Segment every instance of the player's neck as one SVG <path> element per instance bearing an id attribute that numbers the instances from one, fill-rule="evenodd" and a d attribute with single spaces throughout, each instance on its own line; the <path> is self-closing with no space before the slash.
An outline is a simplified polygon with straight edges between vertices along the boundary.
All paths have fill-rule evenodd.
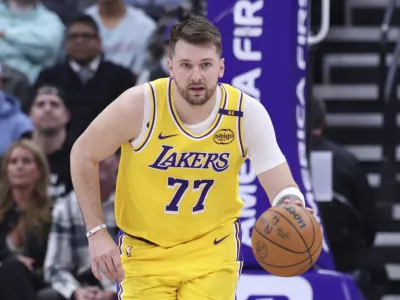
<path id="1" fill-rule="evenodd" d="M 215 107 L 217 100 L 217 88 L 211 97 L 205 104 L 197 106 L 189 104 L 178 92 L 174 92 L 174 98 L 175 108 L 181 121 L 185 124 L 190 125 L 194 125 L 202 122 L 208 118 L 212 112 Z"/>

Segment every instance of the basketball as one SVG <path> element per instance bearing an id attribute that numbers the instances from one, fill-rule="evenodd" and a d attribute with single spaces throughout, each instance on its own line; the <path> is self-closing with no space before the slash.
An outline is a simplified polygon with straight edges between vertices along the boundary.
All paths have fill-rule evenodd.
<path id="1" fill-rule="evenodd" d="M 284 277 L 288 277 L 300 275 L 310 269 L 318 259 L 322 249 L 322 233 L 318 222 L 312 214 L 303 208 L 295 205 L 273 206 L 263 213 L 258 219 L 252 233 L 252 248 L 256 259 L 261 266 L 268 272 L 274 275 Z"/>

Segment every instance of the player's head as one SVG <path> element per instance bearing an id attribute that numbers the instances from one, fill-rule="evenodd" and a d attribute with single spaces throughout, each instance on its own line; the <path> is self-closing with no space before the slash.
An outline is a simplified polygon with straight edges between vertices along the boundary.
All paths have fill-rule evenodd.
<path id="1" fill-rule="evenodd" d="M 224 61 L 222 57 L 221 35 L 219 31 L 213 24 L 203 17 L 199 16 L 195 16 L 172 26 L 169 41 L 170 50 L 169 69 L 171 77 L 173 77 L 178 91 L 186 101 L 193 105 L 201 105 L 207 102 L 215 92 L 219 78 L 223 77 L 224 71 Z"/>

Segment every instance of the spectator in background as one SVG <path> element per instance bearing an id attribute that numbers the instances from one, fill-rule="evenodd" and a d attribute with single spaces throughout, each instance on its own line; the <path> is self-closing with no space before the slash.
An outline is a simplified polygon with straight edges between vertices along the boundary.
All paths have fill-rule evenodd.
<path id="1" fill-rule="evenodd" d="M 122 93 L 134 85 L 136 81 L 135 76 L 127 69 L 105 60 L 101 52 L 101 41 L 96 23 L 90 16 L 82 15 L 72 20 L 67 26 L 66 47 L 67 57 L 64 62 L 50 68 L 46 69 L 41 72 L 35 85 L 35 89 L 46 84 L 51 84 L 59 87 L 65 91 L 67 100 L 66 104 L 71 114 L 71 120 L 68 127 L 68 131 L 72 139 L 76 139 L 81 134 L 100 112 Z"/>
<path id="2" fill-rule="evenodd" d="M 28 79 L 26 75 L 10 67 L 6 64 L 0 64 L 0 89 L 3 89 L 4 92 L 16 96 L 20 100 L 21 106 L 23 111 L 26 113 L 27 105 L 31 96 L 31 86 Z"/>
<path id="3" fill-rule="evenodd" d="M 44 68 L 53 65 L 58 58 L 63 39 L 64 26 L 58 16 L 48 10 L 37 0 L 7 0 L 0 3 L 0 62 L 6 63 L 11 67 L 25 74 L 31 83 L 35 81 L 39 72 Z"/>
<path id="4" fill-rule="evenodd" d="M 76 6 L 76 3 L 73 2 L 68 0 L 41 0 L 42 4 L 48 9 L 53 12 L 57 14 L 63 22 L 65 24 L 66 24 L 72 19 L 78 15 L 79 15 L 79 12 Z"/>
<path id="5" fill-rule="evenodd" d="M 51 219 L 50 200 L 47 194 L 48 190 L 49 170 L 45 155 L 36 144 L 28 140 L 22 140 L 13 144 L 8 150 L 2 162 L 0 188 L 0 291 L 1 299 L 13 300 L 30 299 L 35 300 L 37 291 L 44 287 L 44 282 L 42 278 L 42 268 L 47 246 L 47 242 Z"/>
<path id="6" fill-rule="evenodd" d="M 132 5 L 144 7 L 153 5 L 156 6 L 161 6 L 165 8 L 175 8 L 184 3 L 185 2 L 189 2 L 186 0 L 125 0 L 125 3 Z"/>
<path id="7" fill-rule="evenodd" d="M 67 131 L 66 126 L 70 118 L 70 114 L 65 103 L 67 100 L 63 91 L 56 87 L 51 85 L 46 85 L 38 88 L 30 110 L 30 116 L 34 124 L 35 128 L 32 134 L 33 141 L 40 146 L 47 156 L 49 163 L 51 172 L 50 179 L 50 195 L 54 202 L 58 199 L 67 195 L 72 191 L 72 182 L 70 172 L 70 153 L 73 143 L 67 136 Z"/>
<path id="8" fill-rule="evenodd" d="M 30 134 L 33 130 L 33 125 L 31 121 L 28 116 L 23 113 L 20 108 L 20 103 L 18 99 L 12 95 L 4 93 L 0 87 L 0 158 L 13 142 L 21 138 Z"/>
<path id="9" fill-rule="evenodd" d="M 83 12 L 89 7 L 96 3 L 99 0 L 65 0 L 73 4 L 79 10 L 77 11 Z"/>
<path id="10" fill-rule="evenodd" d="M 326 121 L 326 112 L 324 103 L 320 99 L 312 98 L 311 103 L 311 114 L 312 122 L 310 147 L 312 151 L 331 151 L 333 162 L 333 189 L 334 199 L 330 202 L 320 202 L 319 206 L 336 266 L 339 271 L 351 273 L 357 270 L 363 265 L 363 261 L 366 251 L 373 246 L 374 241 L 377 230 L 377 222 L 375 204 L 372 190 L 368 183 L 367 178 L 362 165 L 351 153 L 341 146 L 324 136 L 324 132 Z"/>
<path id="11" fill-rule="evenodd" d="M 87 9 L 87 13 L 92 16 L 97 23 L 100 29 L 100 33 L 103 43 L 103 49 L 106 59 L 129 69 L 137 75 L 141 72 L 144 65 L 148 58 L 148 46 L 151 38 L 156 29 L 156 23 L 147 15 L 141 10 L 127 5 L 121 0 L 99 0 L 98 4 Z"/>
<path id="12" fill-rule="evenodd" d="M 41 292 L 41 299 L 45 300 L 54 300 L 71 299 L 71 295 L 76 300 L 93 299 L 112 300 L 116 299 L 116 283 L 107 279 L 107 277 L 103 275 L 103 281 L 99 282 L 93 275 L 91 271 L 91 261 L 89 256 L 88 241 L 85 235 L 86 231 L 79 204 L 73 191 L 69 197 L 64 200 L 57 203 L 53 211 L 53 224 L 49 239 L 48 248 L 45 263 L 45 278 L 50 283 L 52 288 Z M 118 232 L 115 221 L 114 212 L 114 197 L 116 178 L 119 160 L 116 154 L 99 163 L 100 194 L 105 222 L 111 235 L 116 237 Z"/>
<path id="13" fill-rule="evenodd" d="M 168 59 L 170 55 L 169 42 L 169 36 L 170 30 L 172 26 L 177 20 L 170 20 L 160 27 L 160 33 L 156 35 L 156 36 L 152 43 L 153 47 L 158 47 L 157 44 L 161 43 L 162 50 L 162 54 L 161 58 L 157 59 L 148 69 L 144 69 L 140 74 L 137 81 L 138 85 L 161 78 L 170 77 L 168 63 Z"/>

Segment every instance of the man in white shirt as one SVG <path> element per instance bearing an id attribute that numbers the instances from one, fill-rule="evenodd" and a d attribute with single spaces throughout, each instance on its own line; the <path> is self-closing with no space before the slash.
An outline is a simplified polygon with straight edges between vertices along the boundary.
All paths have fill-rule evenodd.
<path id="1" fill-rule="evenodd" d="M 99 27 L 100 35 L 103 42 L 103 50 L 106 59 L 112 62 L 123 66 L 131 70 L 135 75 L 141 72 L 143 65 L 147 61 L 148 52 L 147 50 L 149 42 L 156 28 L 156 23 L 141 10 L 127 5 L 121 0 L 99 0 L 97 5 L 92 6 L 85 12 L 94 18 Z"/>

